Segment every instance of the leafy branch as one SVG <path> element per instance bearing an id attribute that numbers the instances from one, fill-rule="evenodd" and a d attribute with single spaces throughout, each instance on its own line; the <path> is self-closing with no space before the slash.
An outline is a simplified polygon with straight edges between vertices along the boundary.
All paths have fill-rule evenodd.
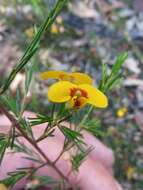
<path id="1" fill-rule="evenodd" d="M 28 136 L 27 135 L 23 129 L 21 127 L 19 123 L 11 113 L 9 113 L 9 112 L 1 103 L 0 106 L 0 111 L 5 114 L 10 121 L 11 121 L 12 125 L 12 127 L 15 126 L 15 127 L 22 135 L 39 153 L 45 160 L 49 166 L 50 165 L 59 175 L 60 176 L 62 177 L 60 178 L 67 180 L 65 181 L 69 182 L 68 178 L 59 170 L 47 156 L 41 149 L 37 144 L 36 141 L 34 141 Z"/>
<path id="2" fill-rule="evenodd" d="M 119 55 L 116 60 L 115 63 L 112 68 L 110 74 L 107 74 L 107 68 L 105 64 L 102 65 L 102 78 L 100 82 L 99 89 L 100 90 L 105 93 L 106 93 L 114 87 L 118 85 L 122 79 L 121 68 L 126 59 L 127 59 L 128 55 L 127 53 L 123 53 Z"/>
<path id="3" fill-rule="evenodd" d="M 57 16 L 60 12 L 63 7 L 68 1 L 69 0 L 58 0 L 53 9 L 49 12 L 47 17 L 43 23 L 41 25 L 33 40 L 28 47 L 25 52 L 21 59 L 20 58 L 19 64 L 14 67 L 9 76 L 5 81 L 3 85 L 0 89 L 0 95 L 2 95 L 8 88 L 18 72 L 22 70 L 20 69 L 24 69 L 23 68 L 29 61 L 36 52 L 38 50 L 39 44 L 41 40 L 41 38 L 43 34 L 52 24 L 55 20 Z"/>
<path id="4" fill-rule="evenodd" d="M 123 53 L 119 55 L 116 60 L 115 63 L 112 68 L 110 74 L 107 74 L 107 68 L 105 64 L 102 65 L 102 77 L 100 82 L 99 85 L 98 89 L 102 91 L 102 92 L 106 94 L 107 93 L 114 87 L 115 87 L 119 84 L 122 79 L 121 68 L 123 64 L 127 58 L 128 57 L 128 53 Z M 93 106 L 90 106 L 87 112 L 84 116 L 80 123 L 79 122 L 79 127 L 82 128 L 87 121 L 88 123 L 88 118 L 91 113 L 93 110 Z M 93 134 L 94 136 L 97 131 L 97 135 L 101 135 L 97 129 L 94 128 L 94 124 L 92 127 L 93 128 L 87 128 L 87 126 L 86 125 L 86 130 L 87 130 Z M 81 130 L 80 128 L 79 130 Z"/>

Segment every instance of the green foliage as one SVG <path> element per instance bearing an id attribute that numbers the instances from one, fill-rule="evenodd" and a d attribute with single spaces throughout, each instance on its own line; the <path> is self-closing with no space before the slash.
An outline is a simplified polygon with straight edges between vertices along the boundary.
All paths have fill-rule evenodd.
<path id="1" fill-rule="evenodd" d="M 20 152 L 25 153 L 25 157 L 22 157 L 27 159 L 29 160 L 32 160 L 39 163 L 43 163 L 41 159 L 41 158 L 38 153 L 34 151 L 34 149 L 28 147 L 23 143 L 21 143 L 17 138 L 16 141 L 14 143 L 14 149 L 12 149 L 16 152 Z"/>
<path id="2" fill-rule="evenodd" d="M 30 121 L 30 126 L 33 126 L 45 123 L 50 122 L 54 121 L 53 120 L 53 119 L 46 115 L 39 114 L 38 113 L 36 118 L 28 118 Z"/>
<path id="3" fill-rule="evenodd" d="M 23 118 L 19 121 L 20 123 L 22 128 L 25 132 L 30 138 L 34 139 L 34 138 L 31 126 L 29 122 L 30 121 L 28 121 L 24 118 Z"/>
<path id="4" fill-rule="evenodd" d="M 15 183 L 24 177 L 28 174 L 27 171 L 14 171 L 16 172 L 11 172 L 7 174 L 10 176 L 5 179 L 1 181 L 0 182 L 4 184 L 8 187 L 12 187 L 11 188 L 15 185 Z"/>
<path id="5" fill-rule="evenodd" d="M 88 154 L 92 151 L 93 148 L 91 147 L 89 148 L 85 151 L 79 152 L 81 153 L 74 155 L 76 156 L 73 156 L 71 161 L 73 170 L 79 171 L 78 170 L 80 166 L 86 158 Z"/>
<path id="6" fill-rule="evenodd" d="M 24 54 L 20 60 L 18 65 L 16 65 L 3 85 L 0 89 L 0 102 L 7 107 L 9 111 L 13 112 L 13 119 L 17 125 L 16 126 L 16 131 L 14 125 L 10 131 L 9 135 L 0 135 L 0 164 L 2 160 L 5 152 L 7 148 L 11 146 L 15 152 L 20 152 L 24 153 L 23 158 L 38 163 L 38 168 L 32 168 L 32 172 L 27 168 L 19 168 L 16 171 L 9 173 L 9 177 L 2 181 L 6 186 L 13 187 L 17 181 L 21 179 L 26 176 L 30 176 L 32 180 L 37 180 L 40 182 L 37 184 L 30 184 L 30 189 L 35 189 L 41 186 L 44 186 L 48 184 L 52 184 L 57 185 L 55 181 L 49 176 L 33 176 L 39 168 L 48 165 L 51 167 L 56 168 L 57 172 L 62 173 L 54 164 L 58 161 L 63 153 L 73 147 L 75 147 L 77 152 L 71 159 L 72 169 L 78 171 L 80 166 L 92 149 L 92 147 L 85 150 L 86 144 L 84 141 L 81 131 L 85 130 L 89 132 L 95 136 L 103 136 L 103 132 L 101 132 L 100 121 L 96 119 L 89 120 L 89 116 L 93 110 L 93 106 L 88 106 L 84 109 L 78 110 L 77 111 L 66 108 L 65 103 L 61 104 L 58 109 L 55 108 L 59 107 L 54 103 L 49 110 L 50 114 L 46 115 L 41 114 L 37 114 L 34 118 L 29 118 L 28 120 L 22 116 L 25 109 L 25 102 L 21 100 L 20 94 L 18 90 L 15 98 L 11 97 L 3 96 L 2 95 L 9 87 L 18 72 L 19 72 L 23 69 L 25 69 L 26 76 L 24 98 L 27 94 L 32 80 L 32 77 L 34 72 L 35 62 L 32 58 L 36 53 L 40 45 L 41 39 L 44 32 L 51 27 L 57 16 L 60 12 L 62 8 L 68 0 L 58 0 L 53 9 L 49 12 L 47 17 L 40 27 L 35 33 L 35 37 L 27 48 Z M 62 133 L 66 137 L 63 145 L 63 149 L 56 161 L 52 162 L 48 157 L 47 153 L 42 152 L 42 148 L 41 150 L 37 143 L 51 135 L 52 137 L 54 130 L 58 127 Z M 103 64 L 102 69 L 102 77 L 99 88 L 102 92 L 106 93 L 114 87 L 119 84 L 122 79 L 120 70 L 122 65 L 127 57 L 127 53 L 119 55 L 109 75 L 107 72 L 107 68 L 105 64 Z M 44 123 L 48 123 L 47 127 L 41 136 L 37 139 L 35 139 L 32 131 L 32 127 Z M 35 148 L 34 150 L 19 141 L 19 136 L 23 136 Z M 62 125 L 63 121 L 70 121 L 76 124 L 73 128 L 68 128 Z M 40 14 L 41 9 L 39 8 L 40 1 L 31 0 L 31 4 L 38 10 Z"/>
<path id="7" fill-rule="evenodd" d="M 45 22 L 42 23 L 41 26 L 36 34 L 34 38 L 30 44 L 27 48 L 18 65 L 15 66 L 9 76 L 6 80 L 4 84 L 0 89 L 0 95 L 4 93 L 8 88 L 18 72 L 22 70 L 23 68 L 30 60 L 36 52 L 39 46 L 40 41 L 43 34 L 52 24 L 55 20 L 57 16 L 60 12 L 63 7 L 67 2 L 69 0 L 58 0 L 54 7 L 53 8 L 48 14 L 47 19 L 46 17 Z"/>
<path id="8" fill-rule="evenodd" d="M 118 56 L 114 65 L 113 66 L 110 74 L 107 74 L 107 68 L 105 64 L 102 65 L 102 78 L 100 83 L 99 88 L 102 92 L 106 93 L 113 88 L 119 84 L 120 84 L 123 79 L 121 73 L 121 67 L 127 58 L 128 54 L 126 53 L 122 53 L 122 54 Z"/>
<path id="9" fill-rule="evenodd" d="M 85 118 L 89 118 L 88 117 L 92 111 L 93 109 L 92 110 L 93 106 L 89 105 L 86 105 L 85 107 L 77 111 L 73 112 L 71 120 L 72 124 L 73 122 L 76 126 L 80 125 L 79 126 L 83 124 L 81 123 L 85 121 L 82 121 L 87 119 Z"/>
<path id="10" fill-rule="evenodd" d="M 9 76 L 5 81 L 4 84 L 0 89 L 0 95 L 4 93 L 8 88 L 18 72 L 22 70 L 24 66 L 28 63 L 32 56 L 34 55 L 38 48 L 38 45 L 37 47 L 33 47 L 29 52 L 25 54 L 26 55 L 22 57 L 19 64 L 14 67 Z"/>
<path id="11" fill-rule="evenodd" d="M 28 1 L 28 3 L 32 3 L 31 4 L 36 11 L 38 15 L 43 16 L 44 16 L 42 10 L 42 5 L 40 1 L 38 0 L 34 1 L 36 0 L 30 0 L 32 1 Z"/>
<path id="12" fill-rule="evenodd" d="M 67 107 L 66 109 L 66 104 L 64 103 L 60 103 L 62 104 L 57 104 L 55 109 L 57 112 L 56 118 L 57 117 L 59 118 L 64 117 L 70 115 L 70 111 Z"/>
<path id="13" fill-rule="evenodd" d="M 31 183 L 30 181 L 27 185 L 28 188 L 33 189 L 38 189 L 36 188 L 48 185 L 52 185 L 52 184 L 56 185 L 58 182 L 53 179 L 52 177 L 48 176 L 40 176 L 32 175 L 31 177 L 31 168 L 27 168 L 25 169 L 20 169 L 13 172 L 9 172 L 8 175 L 8 176 L 10 176 L 5 179 L 0 181 L 0 183 L 2 183 L 6 185 L 8 187 L 12 188 L 16 183 L 17 182 L 21 179 L 25 177 L 30 175 Z M 32 183 L 32 180 L 37 180 L 38 183 L 36 184 Z"/>
<path id="14" fill-rule="evenodd" d="M 0 166 L 1 164 L 6 150 L 9 145 L 9 139 L 6 135 L 2 134 L 0 134 Z"/>
<path id="15" fill-rule="evenodd" d="M 68 140 L 74 142 L 76 146 L 77 145 L 78 146 L 80 144 L 85 144 L 82 138 L 84 138 L 81 136 L 83 135 L 78 132 L 70 129 L 64 126 L 60 126 L 59 128 L 61 131 L 65 136 Z"/>
<path id="16" fill-rule="evenodd" d="M 0 96 L 0 101 L 11 111 L 18 117 L 18 116 L 20 112 L 20 98 L 19 93 L 17 90 L 16 97 L 17 98 L 15 98 L 11 96 Z"/>
<path id="17" fill-rule="evenodd" d="M 25 70 L 26 75 L 25 86 L 25 94 L 27 94 L 32 80 L 32 77 L 34 70 L 33 66 L 34 68 L 34 62 L 31 63 L 26 65 Z"/>
<path id="18" fill-rule="evenodd" d="M 53 179 L 52 177 L 48 176 L 39 176 L 33 175 L 35 176 L 32 176 L 31 180 L 37 180 L 38 183 L 36 184 L 33 183 L 32 185 L 32 181 L 30 184 L 30 182 L 26 185 L 31 189 L 36 189 L 40 187 L 50 185 L 54 185 L 52 184 L 56 185 L 58 182 Z"/>
<path id="19" fill-rule="evenodd" d="M 114 76 L 119 73 L 119 72 L 121 68 L 121 67 L 125 61 L 127 59 L 128 55 L 127 53 L 123 53 L 121 54 L 117 57 L 117 58 L 115 63 L 112 68 L 112 70 L 110 76 L 110 77 Z"/>
<path id="20" fill-rule="evenodd" d="M 87 121 L 86 119 L 82 125 L 84 126 L 82 128 L 89 132 L 93 135 L 96 136 L 100 136 L 100 137 L 104 135 L 103 131 L 101 129 L 101 121 L 97 119 L 93 119 L 91 120 L 87 119 Z"/>

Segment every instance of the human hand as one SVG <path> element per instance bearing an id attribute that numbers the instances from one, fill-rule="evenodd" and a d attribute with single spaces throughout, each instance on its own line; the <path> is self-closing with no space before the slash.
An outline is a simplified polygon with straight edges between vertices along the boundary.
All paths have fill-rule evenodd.
<path id="1" fill-rule="evenodd" d="M 94 150 L 90 153 L 85 161 L 81 165 L 77 174 L 72 174 L 68 176 L 69 182 L 74 186 L 78 187 L 82 190 L 123 190 L 119 184 L 113 176 L 112 167 L 114 163 L 114 157 L 111 149 L 107 147 L 101 142 L 90 134 L 85 131 L 83 135 L 88 146 L 95 146 Z M 0 167 L 0 180 L 4 179 L 7 175 L 7 172 L 15 171 L 16 168 L 25 167 L 35 167 L 38 165 L 31 161 L 23 159 L 23 153 L 12 153 L 12 151 L 8 150 Z M 38 145 L 53 162 L 60 153 L 62 149 L 64 138 L 62 134 L 57 130 L 56 130 L 54 138 L 48 138 L 42 141 Z M 70 162 L 68 158 L 70 153 L 65 153 L 61 158 L 55 165 L 62 171 L 66 177 L 71 169 Z M 47 175 L 52 177 L 58 179 L 59 177 L 55 171 L 50 167 L 44 167 L 37 171 L 37 175 Z M 7 133 L 10 127 L 10 122 L 6 117 L 1 115 L 0 118 L 0 133 L 2 132 Z M 34 133 L 37 138 L 41 134 L 45 127 L 45 124 L 34 127 Z M 23 188 L 26 182 L 23 180 L 16 184 L 13 190 L 18 190 L 21 188 Z M 35 117 L 34 113 L 29 112 L 25 112 L 25 117 Z M 28 142 L 27 142 L 21 137 L 20 141 L 29 146 Z M 39 189 L 44 190 L 44 188 Z"/>

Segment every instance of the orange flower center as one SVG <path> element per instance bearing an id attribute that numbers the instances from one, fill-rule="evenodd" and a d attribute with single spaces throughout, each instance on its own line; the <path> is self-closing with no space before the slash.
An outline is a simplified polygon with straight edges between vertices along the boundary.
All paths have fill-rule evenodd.
<path id="1" fill-rule="evenodd" d="M 72 107 L 79 108 L 83 107 L 85 104 L 87 100 L 88 96 L 87 92 L 85 90 L 78 88 L 74 88 L 70 89 L 70 92 L 71 100 L 70 100 Z"/>
<path id="2" fill-rule="evenodd" d="M 70 96 L 72 97 L 76 96 L 77 97 L 81 97 L 88 98 L 88 95 L 86 91 L 82 89 L 78 88 L 74 88 L 70 89 Z"/>

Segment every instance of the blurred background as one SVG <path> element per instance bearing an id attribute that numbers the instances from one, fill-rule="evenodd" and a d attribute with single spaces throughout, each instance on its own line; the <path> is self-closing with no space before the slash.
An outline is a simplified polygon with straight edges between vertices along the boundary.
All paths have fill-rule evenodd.
<path id="1" fill-rule="evenodd" d="M 32 58 L 31 63 L 36 63 L 34 67 L 35 73 L 33 81 L 31 103 L 28 108 L 37 112 L 47 112 L 48 102 L 46 98 L 47 82 L 42 83 L 39 79 L 39 72 L 50 69 L 59 70 L 79 71 L 88 73 L 95 79 L 95 85 L 97 85 L 101 77 L 101 70 L 102 62 L 106 64 L 109 71 L 114 63 L 116 56 L 123 52 L 128 52 L 129 56 L 122 69 L 122 73 L 124 78 L 119 86 L 108 94 L 110 101 L 109 107 L 104 111 L 95 111 L 94 117 L 102 119 L 101 127 L 104 132 L 102 139 L 106 144 L 113 149 L 116 157 L 115 170 L 115 175 L 123 186 L 125 190 L 143 190 L 143 72 L 143 0 L 70 0 L 66 7 L 58 17 L 55 22 L 42 38 L 41 47 L 37 54 Z M 27 46 L 33 38 L 34 32 L 38 27 L 56 2 L 56 0 L 0 0 L 0 74 L 1 78 L 0 85 L 8 75 L 12 68 L 17 63 Z M 19 82 L 11 86 L 11 93 L 14 95 Z M 24 71 L 17 76 L 17 81 L 22 81 L 24 77 Z"/>

